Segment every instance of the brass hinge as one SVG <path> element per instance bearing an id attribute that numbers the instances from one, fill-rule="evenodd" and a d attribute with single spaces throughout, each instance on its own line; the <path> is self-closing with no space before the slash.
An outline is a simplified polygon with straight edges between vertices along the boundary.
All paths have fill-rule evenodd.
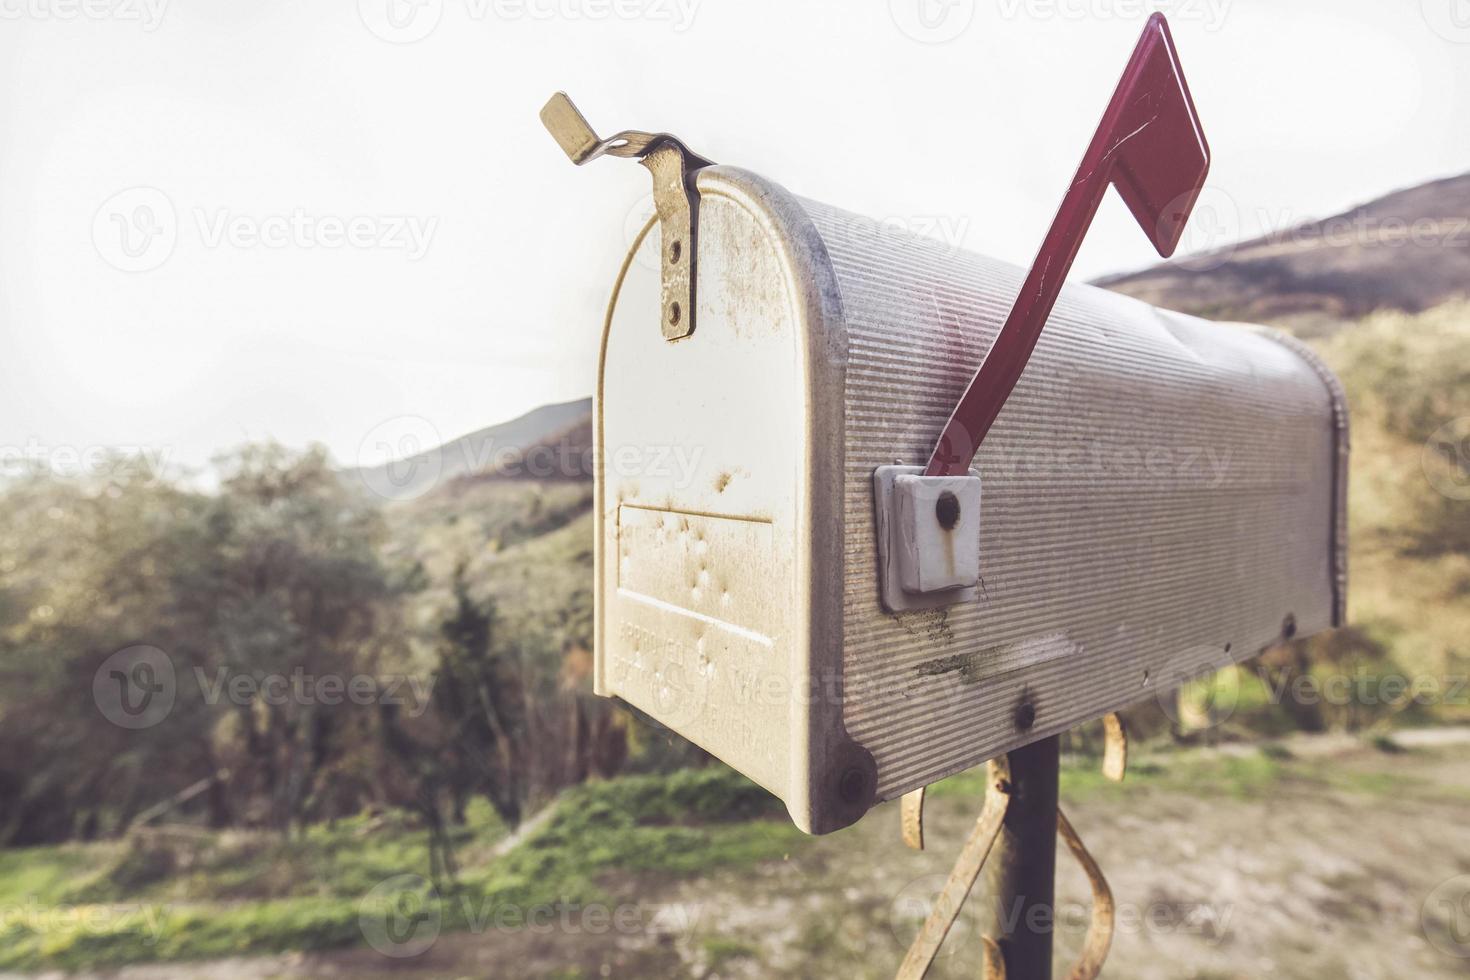
<path id="1" fill-rule="evenodd" d="M 540 119 L 570 159 L 579 166 L 602 155 L 637 159 L 652 173 L 654 201 L 661 233 L 662 306 L 661 327 L 664 338 L 671 341 L 689 336 L 695 329 L 698 246 L 698 193 L 695 186 L 695 173 L 713 163 L 689 150 L 680 140 L 666 133 L 653 134 L 636 131 L 623 131 L 601 140 L 566 94 L 560 91 L 552 96 L 540 112 Z"/>

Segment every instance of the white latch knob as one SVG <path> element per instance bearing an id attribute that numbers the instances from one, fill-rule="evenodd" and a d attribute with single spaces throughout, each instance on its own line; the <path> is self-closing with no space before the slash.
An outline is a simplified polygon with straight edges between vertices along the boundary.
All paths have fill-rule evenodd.
<path id="1" fill-rule="evenodd" d="M 880 585 L 884 605 L 892 611 L 952 604 L 974 598 L 980 577 L 980 523 L 981 483 L 978 475 L 924 476 L 922 468 L 910 466 L 884 466 L 874 472 L 881 570 Z"/>

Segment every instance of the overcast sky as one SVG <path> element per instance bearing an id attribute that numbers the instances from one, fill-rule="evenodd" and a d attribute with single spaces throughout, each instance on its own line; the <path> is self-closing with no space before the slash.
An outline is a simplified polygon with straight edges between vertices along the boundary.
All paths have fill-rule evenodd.
<path id="1" fill-rule="evenodd" d="M 0 446 L 40 454 L 143 445 L 187 465 L 248 438 L 325 443 L 342 463 L 378 460 L 383 426 L 413 415 L 445 438 L 592 391 L 602 306 L 648 190 L 646 171 L 623 160 L 572 168 L 540 126 L 536 113 L 552 90 L 567 89 L 599 129 L 670 129 L 711 159 L 759 171 L 798 193 L 866 215 L 891 219 L 1022 265 L 1031 259 L 1150 8 L 1166 10 L 1215 157 L 1206 209 L 1186 251 L 1329 214 L 1400 187 L 1470 169 L 1470 0 L 829 0 L 0 0 Z M 1115 196 L 1107 201 L 1077 262 L 1074 279 L 1148 265 L 1150 248 Z"/>

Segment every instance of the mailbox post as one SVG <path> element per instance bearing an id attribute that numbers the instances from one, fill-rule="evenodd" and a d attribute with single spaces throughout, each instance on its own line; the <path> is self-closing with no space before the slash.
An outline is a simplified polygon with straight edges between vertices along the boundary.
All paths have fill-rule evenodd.
<path id="1" fill-rule="evenodd" d="M 1054 887 L 1057 845 L 1060 738 L 1054 735 L 1009 753 L 1012 795 L 995 851 L 986 863 L 988 891 L 993 903 L 990 934 L 999 948 L 1008 977 L 1047 980 L 1051 976 L 1055 911 Z"/>

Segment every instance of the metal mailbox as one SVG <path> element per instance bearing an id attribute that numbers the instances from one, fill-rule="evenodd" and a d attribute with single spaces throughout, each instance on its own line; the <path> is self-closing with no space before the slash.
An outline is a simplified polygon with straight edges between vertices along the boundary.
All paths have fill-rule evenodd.
<path id="1" fill-rule="evenodd" d="M 659 213 L 633 245 L 608 307 L 596 398 L 596 692 L 621 697 L 782 797 L 798 827 L 819 834 L 851 824 L 873 806 L 1033 741 L 1171 690 L 1183 681 L 1344 619 L 1347 406 L 1333 374 L 1299 343 L 1265 328 L 1203 321 L 1085 285 L 1066 286 L 970 472 L 945 489 L 911 485 L 1023 286 L 1023 270 L 797 196 L 766 177 L 699 159 L 670 137 L 626 133 L 600 144 L 562 96 L 543 115 L 571 156 L 640 155 L 654 174 Z M 944 534 L 901 561 L 907 543 L 947 492 Z M 634 466 L 653 450 L 681 452 L 685 467 Z"/>

